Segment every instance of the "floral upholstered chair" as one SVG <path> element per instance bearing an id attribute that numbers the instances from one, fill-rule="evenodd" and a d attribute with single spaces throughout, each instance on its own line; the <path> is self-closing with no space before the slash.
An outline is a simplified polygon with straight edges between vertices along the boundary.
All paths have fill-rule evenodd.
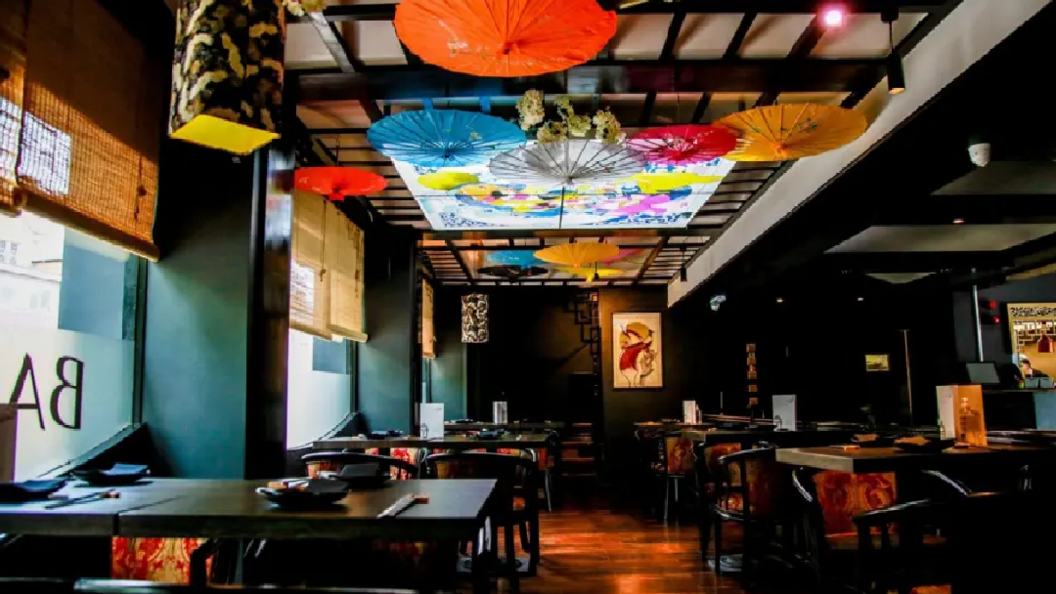
<path id="1" fill-rule="evenodd" d="M 190 580 L 191 555 L 207 539 L 187 538 L 134 538 L 118 537 L 111 540 L 111 575 L 112 579 L 144 581 L 177 584 L 188 584 Z M 212 564 L 209 560 L 207 567 Z"/>

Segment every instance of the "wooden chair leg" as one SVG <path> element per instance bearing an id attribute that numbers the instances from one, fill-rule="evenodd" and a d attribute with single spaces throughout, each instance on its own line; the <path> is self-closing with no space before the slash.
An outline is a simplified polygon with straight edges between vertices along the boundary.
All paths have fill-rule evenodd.
<path id="1" fill-rule="evenodd" d="M 552 512 L 552 486 L 551 481 L 552 479 L 550 470 L 548 469 L 544 471 L 544 493 L 547 509 L 548 512 Z"/>
<path id="2" fill-rule="evenodd" d="M 506 558 L 505 563 L 508 573 L 508 578 L 511 592 L 515 594 L 519 594 L 520 590 L 519 576 L 515 546 L 513 525 L 512 521 L 508 521 L 505 526 L 505 550 Z"/>
<path id="3" fill-rule="evenodd" d="M 715 532 L 714 539 L 714 546 L 715 550 L 714 561 L 714 571 L 717 576 L 721 576 L 722 572 L 721 567 L 722 545 L 722 538 L 723 522 L 721 518 L 716 517 L 713 523 Z"/>
<path id="4" fill-rule="evenodd" d="M 528 531 L 528 520 L 523 520 L 518 525 L 521 547 L 524 551 L 529 552 L 532 546 L 532 542 L 529 538 Z"/>
<path id="5" fill-rule="evenodd" d="M 539 518 L 537 514 L 533 519 L 530 525 L 530 539 L 532 546 L 530 553 L 530 561 L 529 572 L 534 576 L 541 559 L 541 550 L 539 529 Z"/>
<path id="6" fill-rule="evenodd" d="M 668 522 L 668 513 L 670 494 L 670 480 L 666 477 L 664 477 L 665 486 L 664 487 L 664 491 L 663 512 L 662 519 L 665 524 Z"/>

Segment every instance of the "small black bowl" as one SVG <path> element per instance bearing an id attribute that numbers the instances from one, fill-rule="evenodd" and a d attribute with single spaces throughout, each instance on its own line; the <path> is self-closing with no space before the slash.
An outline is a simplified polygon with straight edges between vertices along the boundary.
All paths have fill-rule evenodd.
<path id="1" fill-rule="evenodd" d="M 140 465 L 116 464 L 110 469 L 89 469 L 75 470 L 71 474 L 93 486 L 123 486 L 134 485 L 150 474 L 147 466 Z"/>

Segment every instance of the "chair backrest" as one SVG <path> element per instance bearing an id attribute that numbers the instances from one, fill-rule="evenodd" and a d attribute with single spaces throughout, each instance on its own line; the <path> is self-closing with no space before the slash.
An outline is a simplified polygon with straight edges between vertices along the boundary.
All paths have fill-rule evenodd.
<path id="1" fill-rule="evenodd" d="M 716 493 L 718 501 L 735 495 L 741 499 L 743 513 L 746 519 L 778 516 L 789 503 L 788 497 L 791 478 L 787 468 L 776 462 L 776 447 L 763 447 L 733 452 L 722 456 L 718 460 L 719 471 L 716 477 Z"/>
<path id="2" fill-rule="evenodd" d="M 516 492 L 535 493 L 538 487 L 537 483 L 536 464 L 532 459 L 511 455 L 482 452 L 451 452 L 429 455 L 422 464 L 422 476 L 426 478 L 484 478 L 497 480 L 494 496 L 496 515 L 501 516 L 503 512 L 512 512 L 514 504 L 513 500 Z M 526 496 L 525 504 L 532 507 L 536 504 L 536 497 Z"/>
<path id="3" fill-rule="evenodd" d="M 301 459 L 308 466 L 316 464 L 328 466 L 327 470 L 339 470 L 346 465 L 355 464 L 367 464 L 372 463 L 377 464 L 382 471 L 391 471 L 396 468 L 399 478 L 415 478 L 419 476 L 419 470 L 418 466 L 409 461 L 394 457 L 356 452 L 342 452 L 333 451 L 329 452 L 317 452 L 304 455 Z"/>

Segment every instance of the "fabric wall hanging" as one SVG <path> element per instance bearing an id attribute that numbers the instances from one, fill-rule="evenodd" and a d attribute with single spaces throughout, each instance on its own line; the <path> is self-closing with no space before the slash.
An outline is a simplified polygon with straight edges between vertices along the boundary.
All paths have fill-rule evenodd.
<path id="1" fill-rule="evenodd" d="M 444 167 L 467 166 L 484 164 L 496 154 L 524 145 L 525 135 L 516 125 L 496 117 L 478 112 L 468 112 L 456 110 L 430 110 L 408 111 L 384 118 L 373 124 L 367 132 L 369 142 L 378 151 L 390 158 L 423 167 Z"/>
<path id="2" fill-rule="evenodd" d="M 489 339 L 488 317 L 489 313 L 489 296 L 482 294 L 470 294 L 462 297 L 462 343 L 486 343 Z"/>
<path id="3" fill-rule="evenodd" d="M 422 351 L 422 356 L 430 359 L 436 357 L 435 346 L 434 307 L 434 287 L 428 282 L 423 280 L 422 285 L 422 296 L 420 328 L 421 328 L 420 340 Z"/>
<path id="4" fill-rule="evenodd" d="M 184 0 L 176 12 L 176 49 L 173 62 L 170 137 L 238 154 L 249 154 L 279 136 L 284 72 L 283 66 L 286 28 L 283 3 L 273 1 L 217 0 Z"/>
<path id="5" fill-rule="evenodd" d="M 394 24 L 400 41 L 424 61 L 452 71 L 487 77 L 521 77 L 561 71 L 593 59 L 616 33 L 617 19 L 615 12 L 601 9 L 596 0 L 405 0 L 397 5 Z"/>
<path id="6" fill-rule="evenodd" d="M 806 103 L 765 106 L 730 115 L 716 122 L 716 126 L 727 129 L 739 137 L 738 148 L 724 157 L 734 161 L 782 161 L 817 155 L 839 148 L 855 140 L 864 133 L 868 125 L 862 113 L 840 107 Z"/>
<path id="7" fill-rule="evenodd" d="M 648 162 L 661 165 L 683 166 L 706 162 L 726 155 L 736 148 L 737 140 L 733 134 L 725 129 L 707 125 L 676 125 L 650 129 L 640 132 L 626 142 L 629 147 L 642 153 Z"/>
<path id="8" fill-rule="evenodd" d="M 641 172 L 644 164 L 644 158 L 638 153 L 618 144 L 610 144 L 584 139 L 572 139 L 557 142 L 536 144 L 513 150 L 494 157 L 488 168 L 493 176 L 506 181 L 568 187 L 619 180 Z"/>
<path id="9" fill-rule="evenodd" d="M 384 190 L 387 186 L 386 178 L 371 172 L 350 167 L 309 167 L 297 169 L 295 173 L 295 185 L 296 189 L 328 197 L 332 201 L 341 201 L 347 196 L 364 196 Z"/>
<path id="10" fill-rule="evenodd" d="M 11 74 L 0 86 L 0 210 L 14 215 L 25 209 L 152 260 L 160 256 L 152 240 L 161 135 L 156 116 L 164 110 L 168 69 L 100 3 L 77 0 L 49 0 L 29 3 L 5 1 L 0 9 L 0 66 Z"/>
<path id="11" fill-rule="evenodd" d="M 543 261 L 576 269 L 581 269 L 589 267 L 594 264 L 617 256 L 620 252 L 619 247 L 613 244 L 594 242 L 577 242 L 551 246 L 534 252 L 535 257 Z"/>

